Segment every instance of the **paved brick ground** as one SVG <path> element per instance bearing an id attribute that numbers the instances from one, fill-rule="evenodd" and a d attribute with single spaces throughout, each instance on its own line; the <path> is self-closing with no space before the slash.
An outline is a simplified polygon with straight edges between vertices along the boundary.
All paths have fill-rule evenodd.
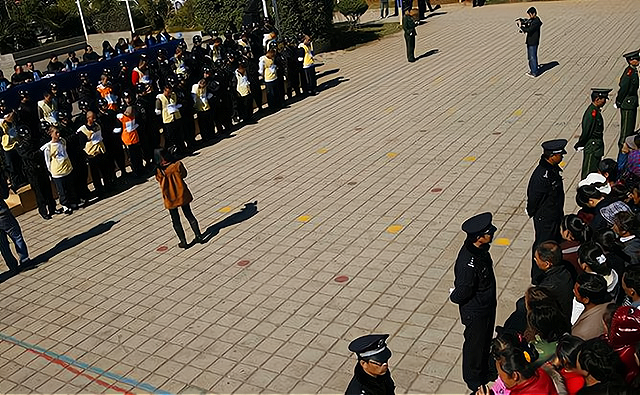
<path id="1" fill-rule="evenodd" d="M 193 209 L 202 227 L 222 228 L 208 244 L 180 251 L 154 180 L 68 216 L 44 222 L 34 213 L 19 217 L 33 256 L 44 253 L 65 237 L 70 240 L 44 265 L 0 284 L 0 393 L 152 392 L 221 393 L 343 393 L 355 363 L 346 346 L 353 337 L 372 332 L 391 333 L 392 369 L 398 393 L 464 393 L 460 369 L 461 330 L 456 307 L 446 300 L 453 280 L 452 264 L 463 238 L 458 226 L 470 215 L 487 210 L 494 212 L 499 237 L 508 239 L 509 245 L 492 247 L 500 293 L 498 322 L 504 319 L 527 284 L 532 229 L 523 211 L 527 178 L 539 158 L 539 142 L 560 136 L 574 141 L 591 87 L 615 87 L 625 64 L 621 54 L 638 46 L 640 2 L 586 0 L 536 3 L 544 23 L 540 61 L 560 63 L 535 80 L 526 77 L 524 36 L 517 33 L 512 19 L 523 15 L 528 3 L 477 8 L 450 5 L 418 28 L 417 53 L 439 51 L 412 64 L 406 63 L 401 33 L 352 51 L 323 54 L 322 94 L 303 100 L 184 161 L 190 172 L 188 182 L 196 198 Z M 569 211 L 582 157 L 571 152 L 566 158 L 565 179 Z M 607 149 L 613 157 L 620 115 L 609 105 L 604 110 Z M 257 201 L 258 213 L 239 223 L 230 224 L 246 202 Z M 338 276 L 349 276 L 345 283 L 333 281 Z"/>

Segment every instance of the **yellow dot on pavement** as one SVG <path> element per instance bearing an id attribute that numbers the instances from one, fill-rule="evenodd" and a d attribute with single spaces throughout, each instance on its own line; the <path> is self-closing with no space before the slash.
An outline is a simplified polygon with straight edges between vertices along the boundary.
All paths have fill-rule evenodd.
<path id="1" fill-rule="evenodd" d="M 474 156 L 470 156 L 463 158 L 463 162 L 464 161 L 472 162 L 476 160 L 476 157 Z"/>
<path id="2" fill-rule="evenodd" d="M 317 153 L 322 154 L 326 154 L 324 153 L 328 152 L 328 149 L 324 148 L 321 148 L 317 150 Z"/>
<path id="3" fill-rule="evenodd" d="M 565 161 L 561 161 L 559 164 L 560 167 L 564 168 L 566 166 L 566 162 Z"/>
<path id="4" fill-rule="evenodd" d="M 454 114 L 457 110 L 457 108 L 455 107 L 451 107 L 447 110 L 447 114 L 450 115 Z"/>
<path id="5" fill-rule="evenodd" d="M 403 229 L 403 225 L 399 225 L 395 224 L 397 225 L 392 225 L 387 228 L 387 232 L 392 234 L 396 234 L 397 233 Z"/>
<path id="6" fill-rule="evenodd" d="M 497 238 L 494 242 L 495 245 L 504 246 L 509 246 L 510 244 L 510 240 L 506 238 Z"/>
<path id="7" fill-rule="evenodd" d="M 229 206 L 225 206 L 225 207 L 220 208 L 218 211 L 222 213 L 227 213 L 231 211 L 233 209 Z"/>
<path id="8" fill-rule="evenodd" d="M 523 110 L 522 109 L 518 109 L 513 112 L 514 117 L 515 116 L 519 116 L 518 117 L 522 115 L 523 114 Z"/>
<path id="9" fill-rule="evenodd" d="M 307 215 L 302 215 L 297 218 L 298 221 L 303 222 L 308 222 L 311 218 L 311 216 Z"/>
<path id="10" fill-rule="evenodd" d="M 394 152 L 390 152 L 386 154 L 387 157 L 391 159 L 396 157 L 397 155 L 398 154 Z"/>
<path id="11" fill-rule="evenodd" d="M 385 109 L 386 114 L 387 113 L 390 113 L 394 111 L 394 108 L 393 107 L 389 107 Z"/>

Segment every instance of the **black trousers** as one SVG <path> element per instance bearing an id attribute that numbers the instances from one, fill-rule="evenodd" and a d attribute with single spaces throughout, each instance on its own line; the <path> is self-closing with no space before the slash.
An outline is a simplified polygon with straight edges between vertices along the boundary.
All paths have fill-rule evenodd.
<path id="1" fill-rule="evenodd" d="M 142 147 L 141 143 L 130 145 L 126 147 L 128 152 L 131 165 L 134 175 L 139 176 L 144 173 L 143 158 L 143 154 Z"/>
<path id="2" fill-rule="evenodd" d="M 111 177 L 113 173 L 110 168 L 109 162 L 105 154 L 99 154 L 92 157 L 88 157 L 88 160 L 92 178 L 92 180 L 96 193 L 103 193 L 105 187 L 110 185 L 113 180 Z"/>
<path id="3" fill-rule="evenodd" d="M 482 385 L 490 382 L 490 346 L 493 335 L 495 322 L 495 307 L 490 311 L 472 315 L 462 316 L 462 322 L 465 326 L 464 333 L 464 342 L 462 352 L 462 360 L 463 378 L 468 387 L 471 391 L 475 391 Z"/>
<path id="4" fill-rule="evenodd" d="M 315 67 L 311 66 L 313 67 L 303 68 L 303 75 L 305 83 L 304 82 L 305 92 L 312 94 L 316 93 L 317 87 L 317 80 L 315 71 Z"/>
<path id="5" fill-rule="evenodd" d="M 87 185 L 88 183 L 88 171 L 87 160 L 83 150 L 80 152 L 73 156 L 69 155 L 73 170 L 71 174 L 73 179 L 74 191 L 73 195 L 80 199 L 86 200 L 90 198 L 90 192 Z M 76 203 L 75 199 L 72 203 Z"/>
<path id="6" fill-rule="evenodd" d="M 126 173 L 126 165 L 122 141 L 120 135 L 115 134 L 115 135 L 108 138 L 103 139 L 105 146 L 106 150 L 106 154 L 112 167 L 114 163 L 121 172 L 122 176 Z M 115 168 L 113 168 L 113 174 L 115 177 Z"/>
<path id="7" fill-rule="evenodd" d="M 273 111 L 279 109 L 281 106 L 281 104 L 279 92 L 279 88 L 277 80 L 273 80 L 275 81 L 265 82 L 267 93 L 267 100 L 269 109 Z"/>
<path id="8" fill-rule="evenodd" d="M 557 218 L 538 217 L 534 215 L 533 220 L 535 235 L 535 239 L 532 248 L 532 263 L 531 274 L 532 284 L 536 285 L 536 280 L 543 272 L 537 265 L 535 261 L 535 250 L 540 243 L 550 240 L 557 241 L 560 239 L 560 224 L 562 220 L 562 215 Z"/>
<path id="9" fill-rule="evenodd" d="M 184 138 L 182 135 L 182 130 L 180 120 L 175 120 L 174 122 L 168 123 L 163 124 L 164 131 L 165 137 L 165 146 L 168 150 L 177 151 L 184 151 L 185 147 L 184 142 Z"/>
<path id="10" fill-rule="evenodd" d="M 74 187 L 75 178 L 73 172 L 72 173 L 62 177 L 52 178 L 58 192 L 59 200 L 61 205 L 68 208 L 72 205 L 76 203 L 76 191 Z M 86 177 L 85 179 L 85 186 L 86 184 Z"/>
<path id="11" fill-rule="evenodd" d="M 177 208 L 169 209 L 170 215 L 174 229 L 180 241 L 181 242 L 186 244 L 186 236 L 180 220 L 180 216 Z M 192 212 L 189 204 L 181 206 L 183 213 L 185 217 L 188 221 L 196 237 L 200 237 L 201 235 L 198 224 L 197 220 Z"/>
<path id="12" fill-rule="evenodd" d="M 15 149 L 12 149 L 8 151 L 3 151 L 5 156 L 5 162 L 8 168 L 10 174 L 11 188 L 16 192 L 18 188 L 26 183 L 23 173 L 22 159 Z"/>
<path id="13" fill-rule="evenodd" d="M 213 111 L 214 110 L 210 109 L 206 111 L 200 111 L 197 113 L 198 117 L 198 122 L 200 133 L 202 140 L 210 140 L 215 138 L 215 126 L 213 116 Z"/>
<path id="14" fill-rule="evenodd" d="M 238 96 L 237 100 L 238 104 L 238 115 L 242 121 L 246 122 L 250 121 L 253 115 L 253 97 L 249 94 L 245 96 Z"/>
<path id="15" fill-rule="evenodd" d="M 35 195 L 39 214 L 45 216 L 54 214 L 56 207 L 56 203 L 53 197 L 50 180 L 48 174 L 45 169 L 39 168 L 37 167 L 25 166 L 25 172 L 28 181 Z"/>

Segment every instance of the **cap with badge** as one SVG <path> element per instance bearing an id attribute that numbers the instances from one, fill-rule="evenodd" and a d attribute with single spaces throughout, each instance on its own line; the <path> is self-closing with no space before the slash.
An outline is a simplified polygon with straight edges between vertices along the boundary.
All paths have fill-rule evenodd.
<path id="1" fill-rule="evenodd" d="M 360 337 L 354 340 L 349 344 L 348 349 L 357 354 L 358 358 L 364 360 L 373 360 L 382 363 L 386 363 L 392 355 L 391 350 L 387 347 L 386 340 L 389 336 L 388 334 L 373 334 Z"/>
<path id="2" fill-rule="evenodd" d="M 627 53 L 622 56 L 628 60 L 640 60 L 640 50 L 636 50 Z"/>
<path id="3" fill-rule="evenodd" d="M 462 230 L 469 236 L 481 236 L 487 234 L 493 234 L 497 229 L 492 223 L 492 215 L 490 212 L 486 212 L 474 216 L 466 220 L 462 225 Z"/>
<path id="4" fill-rule="evenodd" d="M 541 145 L 543 149 L 545 154 L 567 154 L 565 148 L 568 142 L 566 139 L 557 139 L 544 142 Z"/>
<path id="5" fill-rule="evenodd" d="M 592 91 L 591 96 L 594 101 L 596 97 L 597 98 L 603 98 L 607 99 L 609 98 L 609 94 L 612 90 L 613 89 L 596 88 L 592 88 L 591 91 Z"/>

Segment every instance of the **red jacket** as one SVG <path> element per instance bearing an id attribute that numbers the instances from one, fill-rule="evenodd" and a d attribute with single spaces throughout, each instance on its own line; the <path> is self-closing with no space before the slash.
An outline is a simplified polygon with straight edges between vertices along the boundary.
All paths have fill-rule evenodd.
<path id="1" fill-rule="evenodd" d="M 640 374 L 640 368 L 637 363 L 635 358 L 636 346 L 640 341 L 640 309 L 630 306 L 623 306 L 618 308 L 613 317 L 607 340 L 609 344 L 616 352 L 625 366 L 626 370 L 625 382 L 630 383 Z"/>
<path id="2" fill-rule="evenodd" d="M 542 368 L 538 368 L 533 376 L 527 380 L 509 389 L 510 391 L 510 395 L 559 395 L 551 378 Z"/>

